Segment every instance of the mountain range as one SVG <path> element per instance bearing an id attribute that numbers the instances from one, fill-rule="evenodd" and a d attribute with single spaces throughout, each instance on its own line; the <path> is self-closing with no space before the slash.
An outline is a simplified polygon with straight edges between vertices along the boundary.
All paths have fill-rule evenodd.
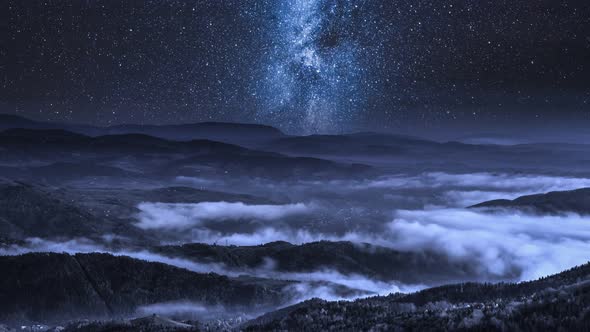
<path id="1" fill-rule="evenodd" d="M 553 238 L 544 232 L 502 233 L 508 238 L 491 242 L 490 231 L 503 231 L 502 217 L 507 225 L 525 214 L 531 224 L 548 215 L 584 217 L 590 214 L 590 145 L 545 143 L 502 145 L 431 141 L 420 137 L 371 132 L 304 136 L 287 135 L 272 127 L 251 124 L 211 123 L 154 126 L 128 125 L 105 127 L 31 121 L 14 115 L 0 115 L 0 270 L 0 324 L 0 332 L 23 327 L 35 330 L 96 331 L 297 330 L 538 330 L 583 329 L 588 320 L 586 316 L 589 267 L 585 265 L 538 280 L 517 283 L 530 265 L 541 264 L 554 274 L 562 260 L 545 248 L 569 254 L 578 265 L 585 245 L 585 234 Z M 514 250 L 502 244 L 529 236 L 533 249 Z"/>

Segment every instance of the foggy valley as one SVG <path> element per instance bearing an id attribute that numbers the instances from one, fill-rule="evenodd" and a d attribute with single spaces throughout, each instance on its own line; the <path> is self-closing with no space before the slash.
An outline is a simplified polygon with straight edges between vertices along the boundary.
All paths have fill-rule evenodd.
<path id="1" fill-rule="evenodd" d="M 0 0 L 0 254 L 0 332 L 263 332 L 338 331 L 351 332 L 496 331 L 501 332 L 590 331 L 590 1 L 425 0 Z"/>
<path id="2" fill-rule="evenodd" d="M 435 141 L 375 133 L 358 135 L 288 136 L 273 130 L 245 125 L 240 130 L 253 132 L 257 140 L 241 146 L 231 138 L 231 130 L 220 124 L 209 135 L 226 143 L 209 140 L 200 131 L 193 137 L 162 138 L 168 127 L 143 128 L 140 135 L 130 131 L 109 135 L 110 128 L 73 128 L 56 123 L 19 122 L 0 133 L 3 177 L 0 189 L 0 227 L 2 238 L 0 264 L 6 273 L 0 288 L 15 299 L 1 303 L 1 322 L 18 325 L 63 325 L 78 320 L 124 320 L 155 314 L 181 321 L 198 321 L 201 327 L 220 329 L 254 329 L 263 326 L 255 317 L 310 300 L 349 301 L 393 294 L 417 294 L 437 286 L 470 282 L 489 283 L 534 281 L 586 263 L 590 244 L 589 211 L 590 174 L 579 166 L 588 163 L 587 145 L 551 144 L 497 146 Z M 340 153 L 341 146 L 356 147 L 350 154 Z M 482 302 L 476 295 L 469 301 Z"/>

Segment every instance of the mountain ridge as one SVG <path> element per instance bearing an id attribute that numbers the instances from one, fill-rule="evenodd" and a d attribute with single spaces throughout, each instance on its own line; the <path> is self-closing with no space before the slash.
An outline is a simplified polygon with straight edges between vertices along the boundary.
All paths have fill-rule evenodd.
<path id="1" fill-rule="evenodd" d="M 472 206 L 469 208 L 510 208 L 541 213 L 551 214 L 568 213 L 574 213 L 582 215 L 590 215 L 590 188 L 578 188 L 580 189 L 565 191 L 554 191 L 546 193 L 521 196 L 512 200 L 504 199 L 500 199 L 483 202 Z"/>
<path id="2" fill-rule="evenodd" d="M 551 276 L 528 282 L 489 284 L 466 283 L 437 287 L 410 294 L 393 294 L 362 299 L 351 302 L 344 301 L 336 302 L 313 299 L 263 315 L 242 325 L 240 330 L 247 331 L 322 330 L 330 329 L 341 330 L 363 330 L 370 326 L 373 331 L 501 331 L 524 330 L 538 331 L 559 330 L 586 330 L 590 319 L 590 314 L 580 314 L 590 303 L 590 264 L 588 263 Z"/>

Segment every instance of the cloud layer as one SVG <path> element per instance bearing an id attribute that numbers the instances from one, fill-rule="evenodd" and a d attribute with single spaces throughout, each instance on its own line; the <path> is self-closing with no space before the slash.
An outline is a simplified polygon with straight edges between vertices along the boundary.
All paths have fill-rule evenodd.
<path id="1" fill-rule="evenodd" d="M 359 187 L 376 188 L 431 188 L 452 187 L 478 189 L 486 188 L 513 191 L 534 190 L 538 192 L 558 190 L 565 190 L 583 187 L 590 187 L 590 179 L 585 178 L 565 177 L 547 175 L 495 173 L 480 172 L 476 173 L 461 173 L 457 174 L 441 172 L 428 172 L 413 176 L 407 176 L 403 175 L 393 176 L 389 176 L 376 180 L 364 182 L 364 184 L 359 184 Z"/>
<path id="2" fill-rule="evenodd" d="M 190 204 L 192 203 L 151 203 L 145 202 L 138 205 L 138 207 L 141 211 L 138 215 L 139 222 L 137 226 L 143 229 L 188 229 L 200 225 L 202 221 L 210 220 L 219 221 L 230 220 L 251 219 L 269 221 L 283 218 L 289 216 L 306 213 L 310 211 L 311 207 L 302 203 L 281 205 L 250 205 L 239 202 L 205 202 Z"/>
<path id="3" fill-rule="evenodd" d="M 590 258 L 590 218 L 574 214 L 555 216 L 543 216 L 527 214 L 512 210 L 505 210 L 492 213 L 476 210 L 444 208 L 427 210 L 398 210 L 392 222 L 388 223 L 386 231 L 376 233 L 349 231 L 342 235 L 326 233 L 313 233 L 301 230 L 281 230 L 270 226 L 248 233 L 215 234 L 217 241 L 237 245 L 250 245 L 279 240 L 295 243 L 303 243 L 322 240 L 364 242 L 389 247 L 401 251 L 442 253 L 455 260 L 470 263 L 479 268 L 482 275 L 490 275 L 513 280 L 530 280 L 559 272 L 574 266 L 586 263 Z M 211 234 L 196 239 L 202 242 L 207 242 Z M 327 280 L 334 280 L 326 276 Z"/>
<path id="4" fill-rule="evenodd" d="M 364 242 L 404 251 L 437 253 L 478 268 L 483 279 L 529 280 L 558 272 L 590 260 L 590 219 L 579 215 L 541 216 L 510 210 L 487 211 L 461 208 L 482 201 L 499 198 L 512 198 L 525 194 L 590 187 L 590 179 L 539 175 L 492 173 L 457 174 L 431 172 L 411 176 L 399 175 L 370 180 L 282 183 L 256 183 L 258 192 L 271 191 L 298 203 L 275 205 L 252 205 L 239 202 L 164 203 L 145 202 L 138 205 L 137 226 L 160 237 L 162 241 L 196 242 L 235 245 L 256 245 L 276 241 L 285 241 L 298 244 L 323 240 Z M 72 239 L 63 243 L 30 238 L 26 246 L 3 248 L 0 254 L 16 254 L 33 251 L 76 252 L 105 252 L 178 266 L 197 272 L 214 272 L 236 277 L 243 273 L 260 277 L 301 281 L 292 290 L 302 299 L 315 296 L 331 299 L 343 298 L 333 286 L 320 283 L 326 281 L 372 293 L 383 294 L 396 291 L 411 291 L 426 287 L 417 280 L 414 285 L 401 285 L 394 281 L 383 283 L 362 275 L 345 275 L 329 269 L 303 273 L 286 273 L 277 271 L 269 264 L 252 269 L 233 270 L 222 264 L 209 263 L 205 264 L 175 257 L 167 257 L 144 250 L 108 249 L 111 235 L 105 234 L 105 246 L 83 239 Z"/>
<path id="5" fill-rule="evenodd" d="M 406 251 L 429 251 L 446 254 L 453 259 L 472 263 L 480 269 L 482 274 L 521 280 L 538 278 L 588 261 L 590 245 L 590 220 L 574 214 L 559 216 L 542 216 L 526 214 L 515 210 L 504 210 L 493 213 L 463 208 L 486 200 L 502 198 L 515 198 L 522 195 L 552 191 L 590 187 L 590 179 L 547 175 L 495 173 L 479 173 L 457 174 L 438 172 L 428 172 L 415 175 L 394 175 L 371 180 L 343 180 L 323 182 L 312 181 L 295 183 L 291 188 L 305 196 L 319 197 L 318 193 L 333 192 L 343 196 L 346 207 L 330 202 L 314 205 L 313 211 L 309 204 L 294 204 L 274 206 L 249 206 L 239 203 L 213 203 L 186 205 L 174 205 L 155 203 L 141 205 L 140 224 L 145 228 L 192 228 L 190 240 L 195 242 L 252 245 L 282 240 L 297 244 L 321 240 L 366 242 Z M 248 228 L 217 228 L 202 224 L 203 219 L 223 221 L 229 219 L 257 219 L 263 221 Z M 307 224 L 296 223 L 288 220 L 280 223 L 273 222 L 295 214 L 306 214 L 302 219 L 316 218 Z M 272 182 L 272 191 L 285 191 L 288 185 Z M 398 209 L 387 207 L 388 201 Z M 332 226 L 318 227 L 322 223 Z"/>
<path id="6" fill-rule="evenodd" d="M 398 211 L 395 220 L 390 223 L 391 247 L 402 250 L 431 250 L 445 253 L 450 257 L 472 262 L 490 273 L 501 276 L 517 272 L 519 280 L 529 280 L 556 273 L 576 265 L 586 263 L 590 257 L 590 219 L 575 214 L 556 216 L 545 216 L 531 215 L 512 210 L 490 213 L 474 210 L 452 209 L 436 209 L 427 211 Z"/>
<path id="7" fill-rule="evenodd" d="M 162 255 L 146 250 L 112 249 L 84 238 L 74 239 L 62 242 L 32 238 L 26 240 L 26 245 L 14 245 L 0 249 L 0 255 L 17 255 L 34 252 L 44 252 L 67 253 L 71 254 L 96 252 L 107 253 L 117 256 L 125 256 L 152 262 L 158 262 L 182 268 L 199 273 L 215 273 L 232 277 L 238 277 L 246 275 L 270 279 L 299 281 L 300 283 L 289 286 L 284 293 L 290 295 L 292 303 L 295 303 L 316 297 L 332 300 L 353 299 L 369 294 L 377 294 L 384 295 L 394 292 L 407 292 L 422 289 L 427 287 L 419 284 L 413 285 L 405 285 L 395 281 L 387 282 L 373 280 L 369 277 L 358 274 L 344 274 L 332 269 L 323 269 L 316 271 L 296 273 L 276 271 L 274 262 L 268 259 L 260 266 L 253 268 L 232 269 L 221 263 L 203 263 L 182 258 Z M 200 307 L 190 303 L 174 303 L 174 305 L 163 304 L 161 308 L 157 306 L 149 309 L 168 309 L 181 312 L 181 308 L 199 313 Z M 349 288 L 350 292 L 345 292 L 334 287 L 343 286 Z"/>

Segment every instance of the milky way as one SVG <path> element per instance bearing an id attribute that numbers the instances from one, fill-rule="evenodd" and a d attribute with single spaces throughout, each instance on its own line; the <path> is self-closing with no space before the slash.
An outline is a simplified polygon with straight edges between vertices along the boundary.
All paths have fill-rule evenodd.
<path id="1" fill-rule="evenodd" d="M 282 122 L 284 126 L 302 128 L 304 132 L 327 132 L 340 130 L 353 120 L 356 114 L 361 109 L 364 96 L 359 84 L 363 77 L 364 71 L 360 58 L 362 53 L 351 26 L 355 14 L 359 9 L 359 4 L 348 1 L 302 0 L 293 0 L 280 3 L 276 9 L 276 19 L 272 23 L 274 31 L 271 35 L 273 39 L 268 55 L 265 60 L 265 74 L 261 85 L 263 95 L 267 97 L 259 115 L 264 118 L 270 118 L 274 122 Z"/>
<path id="2" fill-rule="evenodd" d="M 475 132 L 546 132 L 560 125 L 568 135 L 574 125 L 586 130 L 590 116 L 590 7 L 587 0 L 544 1 L 476 0 L 160 0 L 131 1 L 95 0 L 50 1 L 40 0 L 6 0 L 6 10 L 0 11 L 0 21 L 7 22 L 0 55 L 0 113 L 14 113 L 40 120 L 79 122 L 106 125 L 126 123 L 154 124 L 208 121 L 253 122 L 275 126 L 288 133 L 315 133 L 377 130 L 434 137 L 468 130 Z"/>

